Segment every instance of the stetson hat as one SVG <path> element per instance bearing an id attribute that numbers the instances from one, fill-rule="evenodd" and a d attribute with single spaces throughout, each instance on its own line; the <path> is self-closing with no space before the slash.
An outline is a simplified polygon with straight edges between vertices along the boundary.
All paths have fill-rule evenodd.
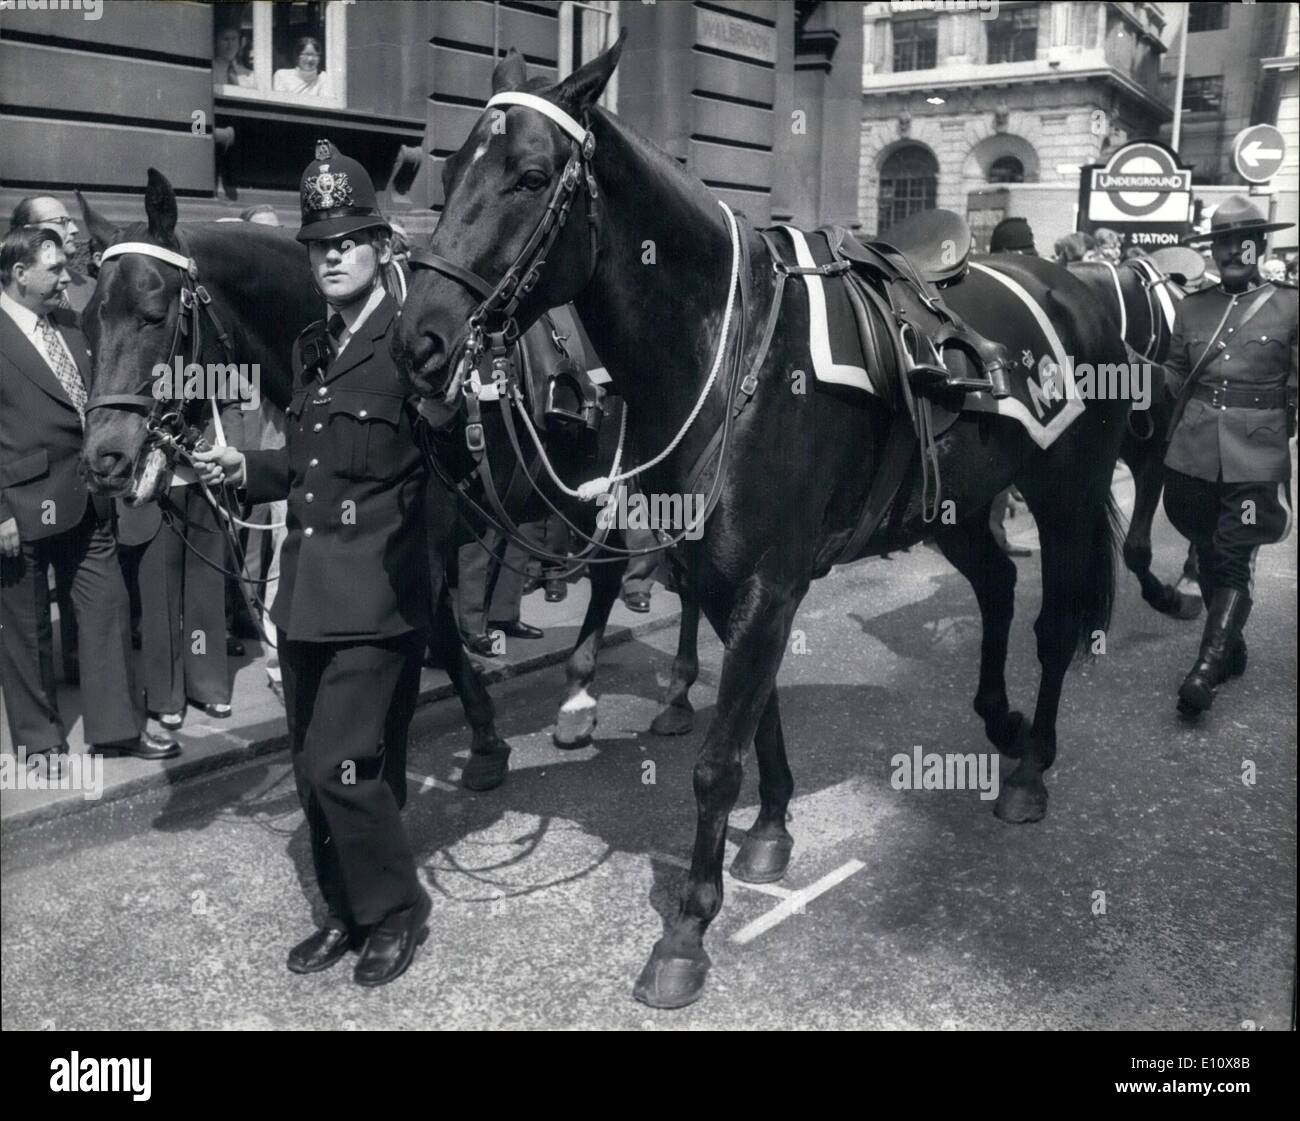
<path id="1" fill-rule="evenodd" d="M 1211 242 L 1219 238 L 1247 234 L 1263 234 L 1292 227 L 1293 223 L 1268 223 L 1263 214 L 1246 196 L 1232 195 L 1225 199 L 1213 213 L 1209 232 L 1185 238 L 1183 244 L 1188 245 Z"/>
<path id="2" fill-rule="evenodd" d="M 392 229 L 378 207 L 376 193 L 368 173 L 360 163 L 339 153 L 329 140 L 318 140 L 315 158 L 304 172 L 300 184 L 301 226 L 296 239 L 301 242 L 332 239 L 367 228 Z"/>

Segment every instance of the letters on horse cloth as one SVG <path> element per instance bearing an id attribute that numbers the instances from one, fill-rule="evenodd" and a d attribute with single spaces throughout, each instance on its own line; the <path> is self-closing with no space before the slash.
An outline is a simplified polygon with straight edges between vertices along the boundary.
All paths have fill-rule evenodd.
<path id="1" fill-rule="evenodd" d="M 967 393 L 962 411 L 996 412 L 1020 423 L 1039 447 L 1046 448 L 1083 412 L 1085 405 L 1075 387 L 1073 361 L 1043 308 L 1021 284 L 989 264 L 971 262 L 971 271 L 959 284 L 986 283 L 996 286 L 997 321 L 979 325 L 995 340 L 1007 342 L 1010 396 L 1001 400 L 981 392 Z M 893 397 L 885 379 L 888 371 L 878 370 L 867 358 L 844 280 L 839 277 L 804 274 L 809 306 L 808 348 L 816 381 L 846 386 L 889 400 Z M 807 233 L 783 224 L 772 231 L 788 246 L 785 261 L 805 269 L 831 264 L 835 259 L 822 232 Z"/>

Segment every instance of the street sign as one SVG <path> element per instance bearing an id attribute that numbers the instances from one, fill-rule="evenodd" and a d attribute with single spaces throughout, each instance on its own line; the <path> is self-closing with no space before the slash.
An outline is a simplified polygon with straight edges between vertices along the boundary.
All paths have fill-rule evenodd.
<path id="1" fill-rule="evenodd" d="M 1147 249 L 1178 244 L 1188 231 L 1192 209 L 1192 169 L 1180 165 L 1176 152 L 1155 141 L 1139 139 L 1114 151 L 1105 165 L 1089 165 L 1080 170 L 1079 229 L 1091 233 L 1100 228 L 1109 228 L 1122 235 L 1126 245 L 1135 244 Z"/>
<path id="2" fill-rule="evenodd" d="M 1251 126 L 1239 132 L 1234 139 L 1232 152 L 1235 169 L 1247 182 L 1255 184 L 1264 183 L 1271 179 L 1280 168 L 1285 154 L 1285 141 L 1282 133 L 1272 125 L 1263 124 Z"/>

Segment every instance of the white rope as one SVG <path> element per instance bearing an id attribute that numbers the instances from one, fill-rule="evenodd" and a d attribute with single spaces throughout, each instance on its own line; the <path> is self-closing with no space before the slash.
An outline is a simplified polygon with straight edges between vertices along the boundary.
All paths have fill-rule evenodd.
<path id="1" fill-rule="evenodd" d="M 581 485 L 575 490 L 564 484 L 555 473 L 528 416 L 527 409 L 521 405 L 520 412 L 538 450 L 543 464 L 552 480 L 565 494 L 588 502 L 607 492 L 616 484 L 628 481 L 637 475 L 658 465 L 674 452 L 702 410 L 717 378 L 725 353 L 739 280 L 740 258 L 739 234 L 734 214 L 724 201 L 718 201 L 727 218 L 733 253 L 729 286 L 720 335 L 711 370 L 693 409 L 668 445 L 657 456 L 625 472 L 619 472 L 618 454 L 609 475 L 599 477 Z M 628 405 L 625 399 L 623 417 L 620 430 L 619 450 L 621 454 Z"/>
<path id="2" fill-rule="evenodd" d="M 517 386 L 514 390 L 514 397 L 524 424 L 537 450 L 548 475 L 557 488 L 570 497 L 586 499 L 581 493 L 582 488 L 591 484 L 583 484 L 576 490 L 569 488 L 556 474 L 530 418 L 528 409 Z M 610 476 L 601 478 L 623 478 L 619 473 L 624 446 L 628 408 L 625 400 L 620 418 L 619 437 L 610 470 Z M 509 402 L 504 402 L 502 408 L 509 408 Z"/>
<path id="3" fill-rule="evenodd" d="M 1127 331 L 1127 315 L 1121 283 L 1116 266 L 1106 259 L 1100 262 L 1110 270 L 1114 283 L 1119 306 L 1121 327 L 1120 333 L 1121 339 L 1126 341 Z"/>

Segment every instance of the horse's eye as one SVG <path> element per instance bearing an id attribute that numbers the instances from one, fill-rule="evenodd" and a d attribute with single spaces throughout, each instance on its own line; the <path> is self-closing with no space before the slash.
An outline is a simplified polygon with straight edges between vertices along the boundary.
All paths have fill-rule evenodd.
<path id="1" fill-rule="evenodd" d="M 516 185 L 516 191 L 536 192 L 545 187 L 549 178 L 542 172 L 534 169 L 524 172 L 520 177 Z"/>

